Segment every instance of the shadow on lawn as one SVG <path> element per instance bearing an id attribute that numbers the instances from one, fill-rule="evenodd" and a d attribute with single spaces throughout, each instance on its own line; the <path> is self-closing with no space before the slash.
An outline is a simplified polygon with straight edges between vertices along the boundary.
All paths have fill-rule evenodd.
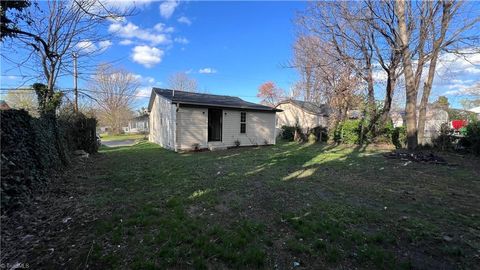
<path id="1" fill-rule="evenodd" d="M 111 217 L 100 219 L 98 226 L 98 250 L 91 257 L 98 263 L 112 266 L 127 265 L 140 268 L 154 267 L 235 268 L 245 267 L 256 268 L 271 268 L 276 264 L 281 268 L 290 268 L 293 260 L 300 261 L 301 265 L 308 268 L 366 267 L 381 268 L 418 268 L 450 268 L 459 263 L 468 265 L 471 251 L 459 242 L 445 243 L 437 236 L 446 229 L 436 221 L 452 221 L 427 207 L 431 192 L 443 192 L 440 180 L 430 181 L 423 168 L 394 169 L 400 165 L 387 162 L 378 151 L 359 146 L 344 146 L 286 143 L 282 142 L 275 146 L 233 149 L 222 151 L 178 154 L 147 143 L 141 143 L 133 147 L 121 147 L 101 150 L 110 158 L 101 165 L 111 167 L 97 200 L 111 208 Z M 416 200 L 403 192 L 408 188 L 415 191 Z M 430 190 L 420 188 L 435 182 Z M 128 252 L 116 246 L 120 247 L 129 246 Z M 448 207 L 438 203 L 434 206 Z M 457 222 L 455 226 L 466 226 Z"/>

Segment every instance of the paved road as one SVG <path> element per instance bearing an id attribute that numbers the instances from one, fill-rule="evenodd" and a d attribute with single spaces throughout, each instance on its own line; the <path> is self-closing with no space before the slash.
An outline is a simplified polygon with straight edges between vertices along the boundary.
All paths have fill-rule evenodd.
<path id="1" fill-rule="evenodd" d="M 135 144 L 135 140 L 131 139 L 127 139 L 127 140 L 108 141 L 102 141 L 102 144 L 108 147 L 112 147 L 127 146 L 131 146 Z"/>

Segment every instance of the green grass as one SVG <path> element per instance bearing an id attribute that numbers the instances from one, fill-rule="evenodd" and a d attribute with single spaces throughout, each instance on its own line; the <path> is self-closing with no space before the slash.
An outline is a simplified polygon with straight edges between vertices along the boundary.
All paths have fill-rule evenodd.
<path id="1" fill-rule="evenodd" d="M 312 144 L 280 143 L 275 146 L 235 149 L 225 151 L 177 154 L 146 142 L 130 147 L 107 148 L 95 157 L 87 178 L 82 178 L 92 189 L 84 201 L 101 214 L 94 225 L 92 233 L 96 243 L 90 256 L 89 265 L 106 268 L 127 268 L 142 269 L 185 268 L 205 269 L 230 268 L 290 268 L 295 260 L 308 269 L 331 268 L 373 268 L 384 269 L 460 267 L 474 268 L 479 259 L 475 255 L 479 248 L 478 233 L 480 229 L 479 211 L 480 199 L 479 174 L 467 165 L 478 160 L 467 160 L 459 166 L 453 167 L 414 163 L 404 166 L 404 161 L 384 159 L 380 149 Z M 443 241 L 444 234 L 454 235 L 452 242 Z"/>
<path id="2" fill-rule="evenodd" d="M 115 141 L 132 139 L 135 140 L 140 140 L 145 138 L 149 136 L 148 135 L 138 134 L 125 134 L 115 135 L 101 134 L 100 136 L 102 141 Z"/>

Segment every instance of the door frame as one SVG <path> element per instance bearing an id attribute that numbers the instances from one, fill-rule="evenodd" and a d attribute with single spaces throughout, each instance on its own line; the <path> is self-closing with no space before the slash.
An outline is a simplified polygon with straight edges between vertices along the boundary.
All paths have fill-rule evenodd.
<path id="1" fill-rule="evenodd" d="M 210 142 L 221 142 L 223 138 L 223 111 L 222 109 L 208 108 L 207 128 L 207 141 Z M 219 120 L 220 138 L 219 140 L 215 140 L 211 139 L 210 132 L 210 127 L 211 111 L 214 111 L 219 112 Z"/>

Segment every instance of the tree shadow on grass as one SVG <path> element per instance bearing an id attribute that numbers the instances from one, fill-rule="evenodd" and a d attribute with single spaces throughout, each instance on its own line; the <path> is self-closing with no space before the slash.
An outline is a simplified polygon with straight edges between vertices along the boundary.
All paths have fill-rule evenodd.
<path id="1" fill-rule="evenodd" d="M 218 258 L 220 264 L 235 268 L 246 262 L 259 266 L 273 267 L 270 263 L 275 256 L 282 257 L 281 267 L 290 268 L 292 258 L 299 258 L 303 266 L 310 268 L 332 268 L 358 266 L 368 268 L 396 268 L 401 263 L 411 263 L 418 268 L 433 268 L 465 263 L 470 253 L 463 244 L 455 241 L 449 244 L 439 242 L 437 232 L 442 227 L 429 219 L 429 213 L 409 212 L 407 219 L 402 219 L 404 206 L 412 209 L 433 203 L 416 190 L 417 202 L 402 192 L 409 186 L 414 189 L 435 182 L 432 189 L 439 189 L 438 184 L 443 180 L 429 181 L 418 167 L 394 169 L 397 165 L 384 160 L 380 152 L 361 146 L 343 146 L 312 144 L 281 143 L 270 147 L 231 149 L 226 151 L 179 154 L 147 144 L 107 151 L 114 166 L 109 174 L 116 181 L 113 186 L 122 190 L 112 191 L 107 199 L 112 200 L 117 216 L 108 222 L 115 225 L 113 232 L 107 231 L 108 239 L 115 239 L 117 231 L 134 233 L 128 239 L 143 240 L 149 251 L 168 242 L 157 254 L 143 251 L 135 245 L 131 247 L 137 257 L 146 252 L 148 262 L 171 260 L 170 267 L 179 266 L 174 263 L 177 259 L 188 260 L 198 259 L 204 265 L 216 266 L 212 258 Z M 442 246 L 453 252 L 457 244 L 466 251 L 468 256 L 442 253 Z M 131 206 L 128 211 L 120 211 L 119 204 Z M 286 246 L 273 247 L 268 244 L 278 241 Z M 190 256 L 181 255 L 188 249 Z M 119 222 L 120 218 L 127 220 L 126 224 Z M 118 244 L 125 245 L 120 238 Z"/>

